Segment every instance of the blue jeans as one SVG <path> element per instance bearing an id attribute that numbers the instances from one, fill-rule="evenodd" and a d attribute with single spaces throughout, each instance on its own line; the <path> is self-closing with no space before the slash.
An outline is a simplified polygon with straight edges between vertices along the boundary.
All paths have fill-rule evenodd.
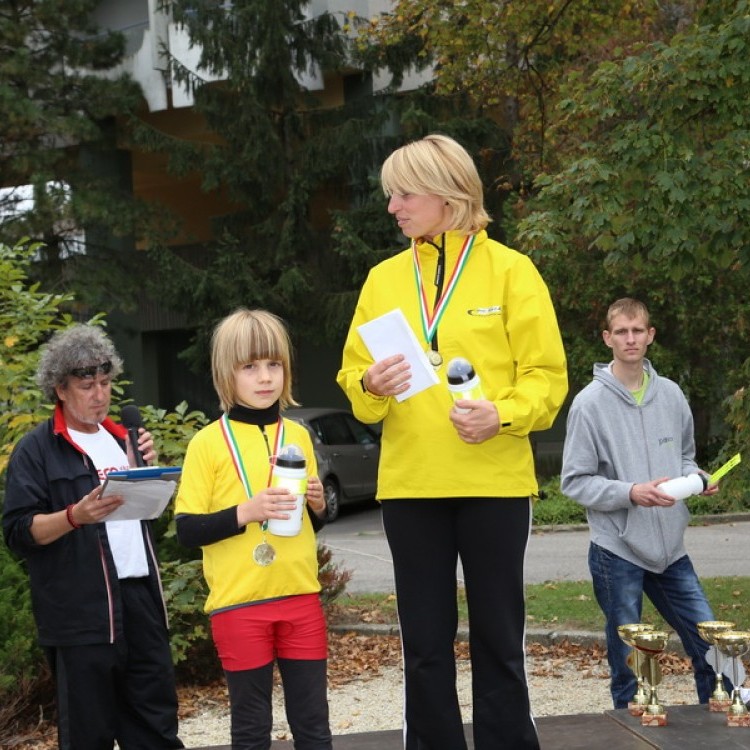
<path id="1" fill-rule="evenodd" d="M 631 649 L 618 637 L 618 625 L 641 622 L 643 594 L 646 594 L 657 610 L 681 639 L 685 652 L 692 661 L 699 703 L 707 703 L 715 685 L 715 673 L 704 657 L 709 645 L 700 638 L 696 626 L 697 622 L 713 620 L 714 616 L 689 557 L 685 555 L 659 574 L 650 572 L 621 558 L 592 542 L 589 551 L 589 566 L 593 581 L 594 593 L 606 619 L 605 629 L 608 659 L 611 675 L 611 692 L 615 709 L 625 708 L 635 695 L 637 679 L 625 661 Z"/>

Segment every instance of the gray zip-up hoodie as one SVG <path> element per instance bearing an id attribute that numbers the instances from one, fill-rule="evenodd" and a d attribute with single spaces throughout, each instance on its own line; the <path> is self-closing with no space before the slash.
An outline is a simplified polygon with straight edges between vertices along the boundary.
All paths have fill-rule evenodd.
<path id="1" fill-rule="evenodd" d="M 660 573 L 685 554 L 684 533 L 689 521 L 689 512 L 682 500 L 669 507 L 642 507 L 630 502 L 629 493 L 632 485 L 663 477 L 673 478 L 697 471 L 692 415 L 684 394 L 676 383 L 658 375 L 649 361 L 643 360 L 649 379 L 642 403 L 638 405 L 632 395 L 612 373 L 606 363 L 594 364 L 594 380 L 574 398 L 568 416 L 561 477 L 561 488 L 563 493 L 586 507 L 592 542 L 624 559 L 649 571 Z"/>

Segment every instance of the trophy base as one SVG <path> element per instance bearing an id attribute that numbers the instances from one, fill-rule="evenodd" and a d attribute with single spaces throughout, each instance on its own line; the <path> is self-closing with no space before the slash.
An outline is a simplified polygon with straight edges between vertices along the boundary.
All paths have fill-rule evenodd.
<path id="1" fill-rule="evenodd" d="M 645 708 L 645 704 L 641 703 L 638 703 L 634 701 L 630 701 L 628 704 L 628 711 L 631 716 L 638 717 L 643 715 Z"/>
<path id="2" fill-rule="evenodd" d="M 750 727 L 750 713 L 746 714 L 735 714 L 727 713 L 727 727 Z"/>
<path id="3" fill-rule="evenodd" d="M 710 698 L 708 703 L 710 712 L 726 712 L 729 707 L 732 703 L 732 699 L 728 697 L 727 699 L 718 699 Z"/>
<path id="4" fill-rule="evenodd" d="M 655 714 L 651 714 L 646 711 L 641 715 L 641 726 L 658 727 L 667 726 L 667 716 L 666 712 Z"/>

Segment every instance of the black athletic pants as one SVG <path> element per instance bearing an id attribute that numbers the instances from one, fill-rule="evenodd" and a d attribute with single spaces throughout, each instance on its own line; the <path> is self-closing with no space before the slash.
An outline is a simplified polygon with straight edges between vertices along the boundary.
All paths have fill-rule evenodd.
<path id="1" fill-rule="evenodd" d="M 454 643 L 457 627 L 457 561 L 460 554 L 468 602 L 472 674 L 474 750 L 539 750 L 538 736 L 530 712 L 525 666 L 525 615 L 523 568 L 531 521 L 530 498 L 449 498 L 409 500 L 388 499 L 382 502 L 383 522 L 394 563 L 398 610 L 404 656 L 405 684 L 405 750 L 465 750 L 466 746 L 457 694 Z"/>
<path id="2" fill-rule="evenodd" d="M 171 750 L 184 747 L 177 735 L 177 701 L 170 647 L 163 614 L 151 593 L 146 579 L 122 579 L 120 583 L 123 602 L 123 636 L 114 643 L 50 648 L 45 649 L 56 681 L 58 717 L 58 737 L 60 750 L 112 750 L 116 739 L 121 750 Z"/>
<path id="3" fill-rule="evenodd" d="M 276 659 L 282 682 L 287 719 L 293 736 L 295 750 L 332 750 L 327 697 L 327 660 L 306 660 Z M 257 669 L 225 672 L 230 700 L 232 750 L 268 750 L 271 746 L 272 714 L 273 662 Z"/>

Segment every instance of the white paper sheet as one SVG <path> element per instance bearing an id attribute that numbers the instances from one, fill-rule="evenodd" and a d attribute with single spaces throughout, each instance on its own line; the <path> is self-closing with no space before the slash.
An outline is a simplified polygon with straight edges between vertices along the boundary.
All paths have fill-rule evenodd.
<path id="1" fill-rule="evenodd" d="M 396 396 L 396 400 L 400 402 L 438 383 L 439 379 L 429 362 L 423 349 L 399 307 L 358 327 L 358 331 L 375 362 L 396 354 L 403 354 L 411 366 L 411 380 L 408 390 Z"/>
<path id="2" fill-rule="evenodd" d="M 130 520 L 151 520 L 157 518 L 162 514 L 177 488 L 177 480 L 180 474 L 176 474 L 164 479 L 156 478 L 136 479 L 108 476 L 101 496 L 120 495 L 124 496 L 124 503 L 107 517 L 105 521 Z"/>

